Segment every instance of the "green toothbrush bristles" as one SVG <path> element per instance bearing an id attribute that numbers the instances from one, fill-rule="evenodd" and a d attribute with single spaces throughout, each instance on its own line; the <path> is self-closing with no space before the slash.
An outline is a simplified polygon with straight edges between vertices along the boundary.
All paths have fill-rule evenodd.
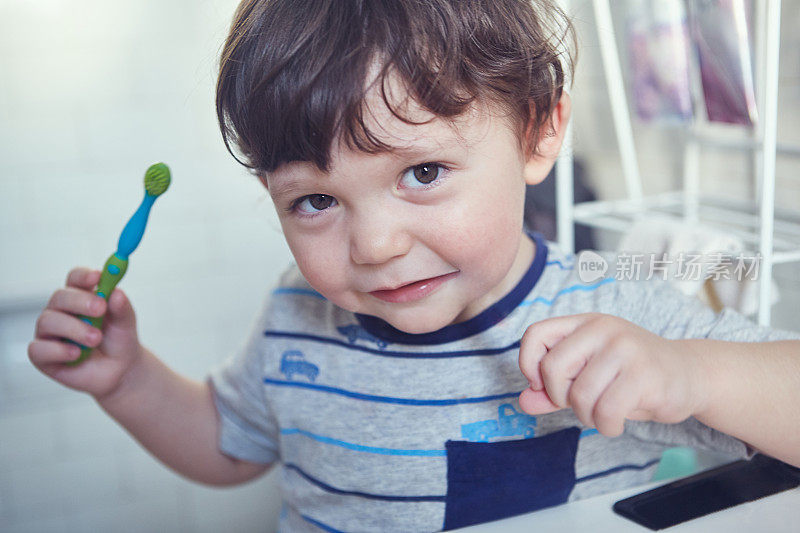
<path id="1" fill-rule="evenodd" d="M 152 196 L 158 196 L 164 193 L 170 185 L 171 177 L 170 171 L 167 165 L 163 163 L 157 163 L 150 166 L 145 173 L 144 181 L 146 192 Z"/>

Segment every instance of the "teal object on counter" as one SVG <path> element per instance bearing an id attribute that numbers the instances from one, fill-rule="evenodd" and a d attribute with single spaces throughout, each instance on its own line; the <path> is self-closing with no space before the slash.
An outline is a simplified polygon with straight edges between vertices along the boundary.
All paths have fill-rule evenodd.
<path id="1" fill-rule="evenodd" d="M 697 458 L 695 449 L 685 447 L 674 447 L 664 451 L 657 469 L 652 479 L 654 481 L 660 481 L 692 475 L 697 472 Z"/>

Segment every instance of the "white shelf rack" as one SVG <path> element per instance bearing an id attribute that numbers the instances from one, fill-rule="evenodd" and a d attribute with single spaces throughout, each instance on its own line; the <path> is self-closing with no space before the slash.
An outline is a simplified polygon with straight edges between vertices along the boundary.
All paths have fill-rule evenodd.
<path id="1" fill-rule="evenodd" d="M 741 138 L 722 138 L 710 136 L 694 123 L 687 133 L 684 154 L 683 190 L 646 197 L 642 191 L 633 132 L 613 25 L 609 0 L 592 0 L 598 32 L 601 55 L 626 187 L 626 199 L 586 202 L 573 205 L 571 127 L 567 130 L 564 153 L 557 162 L 556 177 L 557 230 L 560 247 L 569 252 L 574 252 L 574 223 L 621 232 L 627 231 L 635 220 L 652 213 L 667 214 L 719 228 L 740 238 L 750 250 L 760 254 L 758 323 L 768 325 L 770 321 L 771 284 L 773 264 L 800 261 L 800 217 L 797 212 L 775 210 L 775 177 L 776 155 L 800 156 L 800 148 L 777 144 L 777 117 L 781 0 L 766 0 L 755 2 L 755 37 L 756 91 L 759 119 L 755 128 L 744 130 Z M 745 151 L 752 154 L 757 193 L 755 201 L 738 201 L 699 193 L 699 156 L 702 147 Z M 561 4 L 568 9 L 568 1 Z"/>
<path id="2" fill-rule="evenodd" d="M 626 200 L 615 200 L 584 202 L 573 206 L 573 221 L 612 231 L 624 232 L 631 228 L 633 223 L 644 216 L 655 214 L 667 215 L 686 218 L 687 195 L 682 191 L 675 191 L 648 196 L 637 202 Z M 739 239 L 751 250 L 757 250 L 760 242 L 760 219 L 757 206 L 752 202 L 711 195 L 700 195 L 692 206 L 695 211 L 693 218 L 707 226 L 721 227 L 724 223 L 726 231 Z M 796 212 L 775 209 L 773 244 L 773 264 L 800 261 L 800 216 Z"/>

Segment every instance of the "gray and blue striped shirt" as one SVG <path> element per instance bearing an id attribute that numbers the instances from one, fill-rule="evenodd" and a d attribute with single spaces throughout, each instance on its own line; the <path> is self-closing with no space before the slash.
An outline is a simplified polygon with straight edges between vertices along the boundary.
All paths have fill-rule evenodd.
<path id="1" fill-rule="evenodd" d="M 209 375 L 221 421 L 220 450 L 233 457 L 260 463 L 275 463 L 282 471 L 282 531 L 436 531 L 492 520 L 649 481 L 666 446 L 694 446 L 745 457 L 750 453 L 745 444 L 690 419 L 676 426 L 628 421 L 624 435 L 611 439 L 583 426 L 569 409 L 539 417 L 523 414 L 516 399 L 528 385 L 518 366 L 519 341 L 527 326 L 544 318 L 587 312 L 615 314 L 666 338 L 708 338 L 739 341 L 768 341 L 800 336 L 759 326 L 728 308 L 717 315 L 695 298 L 684 295 L 663 281 L 629 281 L 606 277 L 584 284 L 575 273 L 575 259 L 534 233 L 537 253 L 526 275 L 508 295 L 476 317 L 429 334 L 406 334 L 375 318 L 341 310 L 312 289 L 293 265 L 271 293 L 248 344 Z M 613 265 L 615 254 L 603 254 Z"/>

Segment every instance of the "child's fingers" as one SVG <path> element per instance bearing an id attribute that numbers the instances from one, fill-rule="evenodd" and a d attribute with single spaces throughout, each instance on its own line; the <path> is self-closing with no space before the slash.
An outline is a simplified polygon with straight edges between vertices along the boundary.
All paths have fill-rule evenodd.
<path id="1" fill-rule="evenodd" d="M 100 316 L 106 311 L 106 303 L 104 299 L 90 292 L 76 288 L 69 287 L 64 289 L 60 289 L 54 292 L 47 305 L 48 309 L 74 314 L 84 315 L 93 317 Z"/>
<path id="2" fill-rule="evenodd" d="M 87 267 L 76 267 L 68 273 L 65 286 L 83 289 L 91 289 L 95 287 L 99 281 L 101 274 L 99 270 L 91 269 Z"/>
<path id="3" fill-rule="evenodd" d="M 522 410 L 527 413 L 533 415 L 539 415 L 551 413 L 563 409 L 552 402 L 544 390 L 537 391 L 527 388 L 520 395 L 519 400 L 519 404 Z"/>
<path id="4" fill-rule="evenodd" d="M 65 365 L 63 361 L 49 362 L 34 362 L 37 369 L 45 375 L 68 387 L 93 394 L 101 393 L 108 388 L 108 383 L 114 378 L 114 374 L 118 372 L 110 361 L 104 358 L 92 359 L 90 364 L 83 364 L 76 366 Z"/>
<path id="5" fill-rule="evenodd" d="M 592 358 L 574 380 L 569 388 L 567 397 L 568 403 L 582 423 L 589 427 L 597 427 L 593 415 L 594 409 L 603 393 L 619 375 L 620 371 L 619 360 L 608 352 L 601 352 Z"/>
<path id="6" fill-rule="evenodd" d="M 601 396 L 596 405 L 593 414 L 595 425 L 599 432 L 606 436 L 613 437 L 621 435 L 624 430 L 624 423 L 626 418 L 630 418 L 630 414 L 635 412 L 641 397 L 641 393 L 639 389 L 641 382 L 629 376 L 622 375 L 612 383 Z"/>
<path id="7" fill-rule="evenodd" d="M 65 364 L 69 362 L 77 360 L 80 355 L 80 347 L 64 341 L 45 339 L 35 339 L 29 344 L 28 351 L 29 357 L 34 366 L 45 375 L 68 387 L 95 395 L 105 394 L 119 382 L 121 374 L 125 369 L 116 358 L 95 354 L 87 361 L 76 366 Z"/>
<path id="8" fill-rule="evenodd" d="M 35 329 L 35 338 L 45 340 L 52 340 L 67 339 L 89 347 L 93 347 L 97 346 L 102 338 L 102 333 L 96 328 L 76 317 L 62 312 L 49 309 L 45 309 L 42 313 L 37 321 Z"/>
<path id="9" fill-rule="evenodd" d="M 79 356 L 81 352 L 80 347 L 74 344 L 52 340 L 36 339 L 28 345 L 28 354 L 29 358 L 34 365 L 41 370 L 46 365 L 57 363 L 64 363 L 76 360 Z"/>
<path id="10" fill-rule="evenodd" d="M 563 407 L 571 407 L 569 394 L 574 381 L 585 368 L 592 358 L 600 352 L 606 341 L 607 330 L 602 321 L 587 321 L 580 323 L 574 331 L 549 350 L 540 363 L 540 371 L 544 384 L 549 396 L 554 403 Z"/>
<path id="11" fill-rule="evenodd" d="M 542 320 L 531 325 L 527 328 L 521 340 L 519 364 L 521 370 L 531 384 L 532 390 L 541 390 L 544 386 L 540 369 L 540 362 L 554 346 L 571 333 L 591 315 L 571 315 Z"/>

